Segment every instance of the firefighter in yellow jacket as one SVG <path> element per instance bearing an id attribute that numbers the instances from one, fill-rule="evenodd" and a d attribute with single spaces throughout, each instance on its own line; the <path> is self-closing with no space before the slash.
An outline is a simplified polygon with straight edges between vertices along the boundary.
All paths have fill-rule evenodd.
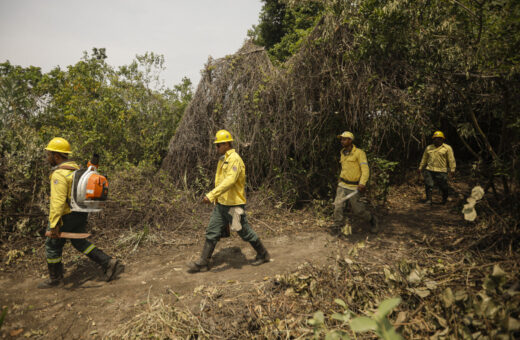
<path id="1" fill-rule="evenodd" d="M 335 201 L 334 217 L 334 228 L 339 230 L 344 224 L 344 218 L 343 213 L 346 203 L 349 202 L 353 212 L 371 224 L 371 232 L 376 233 L 379 229 L 378 219 L 367 208 L 360 200 L 360 194 L 364 192 L 366 184 L 369 178 L 369 168 L 365 152 L 361 149 L 357 148 L 353 143 L 354 137 L 353 133 L 345 131 L 338 137 L 343 148 L 340 153 L 341 172 L 339 178 Z M 346 202 L 345 199 L 349 194 L 353 194 Z M 354 193 L 357 189 L 358 193 Z"/>
<path id="2" fill-rule="evenodd" d="M 78 164 L 68 159 L 71 152 L 70 144 L 64 138 L 56 137 L 50 141 L 45 149 L 48 161 L 53 168 L 50 178 L 50 194 L 49 227 L 51 236 L 47 238 L 45 245 L 49 274 L 49 279 L 39 284 L 37 288 L 51 288 L 63 285 L 62 249 L 67 239 L 59 238 L 59 232 L 85 233 L 88 213 L 80 212 L 72 212 L 69 206 L 72 183 L 74 170 L 79 168 Z M 110 257 L 86 239 L 70 239 L 73 246 L 101 266 L 104 272 L 106 281 L 111 280 L 116 272 L 120 272 L 124 268 L 117 260 Z"/>
<path id="3" fill-rule="evenodd" d="M 237 216 L 237 220 L 238 227 L 236 230 L 239 236 L 245 241 L 250 243 L 257 253 L 256 257 L 251 265 L 260 265 L 271 260 L 268 252 L 257 235 L 248 223 L 244 208 L 246 203 L 245 190 L 245 165 L 241 158 L 232 146 L 233 139 L 230 133 L 225 130 L 218 130 L 214 143 L 216 146 L 218 154 L 221 155 L 217 167 L 215 179 L 215 188 L 204 196 L 203 202 L 208 204 L 214 203 L 215 207 L 210 218 L 209 224 L 206 230 L 205 241 L 200 259 L 194 262 L 188 264 L 190 274 L 192 273 L 209 270 L 209 261 L 217 243 L 229 225 L 233 223 L 233 215 Z M 238 216 L 234 211 L 239 211 Z"/>
<path id="4" fill-rule="evenodd" d="M 437 130 L 433 135 L 433 144 L 428 145 L 422 157 L 419 167 L 419 172 L 423 173 L 425 185 L 426 197 L 425 203 L 432 204 L 432 191 L 435 184 L 439 186 L 442 192 L 442 204 L 446 204 L 449 190 L 448 180 L 448 176 L 452 177 L 455 171 L 456 165 L 453 151 L 450 145 L 444 143 L 445 139 L 443 132 Z"/>

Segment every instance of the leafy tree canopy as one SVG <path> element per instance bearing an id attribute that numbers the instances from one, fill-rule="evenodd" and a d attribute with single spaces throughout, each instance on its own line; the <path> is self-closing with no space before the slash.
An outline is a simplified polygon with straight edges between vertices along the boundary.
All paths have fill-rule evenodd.
<path id="1" fill-rule="evenodd" d="M 260 14 L 260 23 L 248 32 L 249 36 L 253 38 L 256 44 L 266 47 L 272 58 L 276 61 L 282 62 L 295 53 L 302 40 L 311 30 L 314 26 L 324 10 L 324 2 L 320 1 L 310 1 L 262 0 L 264 4 Z"/>

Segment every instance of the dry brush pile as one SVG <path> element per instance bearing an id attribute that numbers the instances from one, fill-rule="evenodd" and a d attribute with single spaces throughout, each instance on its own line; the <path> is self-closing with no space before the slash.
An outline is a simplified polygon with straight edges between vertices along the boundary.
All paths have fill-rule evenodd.
<path id="1" fill-rule="evenodd" d="M 217 130 L 224 128 L 230 130 L 236 140 L 235 146 L 246 162 L 249 183 L 256 189 L 262 185 L 275 188 L 282 197 L 295 200 L 328 195 L 339 166 L 333 160 L 338 158 L 339 146 L 336 136 L 344 130 L 352 130 L 356 135 L 356 141 L 369 150 L 372 155 L 413 152 L 419 143 L 420 132 L 426 124 L 421 117 L 399 109 L 406 104 L 407 92 L 391 85 L 403 80 L 402 68 L 388 66 L 385 80 L 371 78 L 370 62 L 352 62 L 343 56 L 349 52 L 352 36 L 348 29 L 332 17 L 325 17 L 295 55 L 282 67 L 274 67 L 264 50 L 248 41 L 236 54 L 221 59 L 208 61 L 202 79 L 173 139 L 163 165 L 178 182 L 186 181 L 190 183 L 210 178 L 216 157 L 212 141 Z M 387 105 L 388 101 L 392 103 L 391 115 Z M 391 138 L 395 140 L 391 147 L 387 143 Z"/>
<path id="2" fill-rule="evenodd" d="M 518 38 L 515 33 L 506 32 L 501 25 L 509 25 L 519 12 L 520 8 L 509 1 L 497 7 L 481 4 L 480 11 L 471 10 L 476 4 L 466 5 L 436 1 L 369 1 L 349 2 L 330 0 L 324 2 L 324 10 L 313 29 L 302 40 L 291 57 L 285 62 L 272 64 L 269 54 L 249 41 L 237 53 L 221 59 L 208 61 L 197 90 L 170 145 L 168 155 L 161 166 L 173 175 L 174 181 L 189 183 L 210 182 L 216 157 L 212 142 L 215 132 L 225 127 L 236 137 L 235 147 L 246 161 L 249 183 L 254 189 L 263 186 L 274 188 L 280 197 L 291 202 L 330 195 L 338 170 L 338 143 L 335 135 L 347 129 L 356 134 L 356 144 L 369 152 L 369 161 L 374 171 L 393 172 L 375 159 L 399 162 L 400 178 L 404 178 L 406 168 L 417 164 L 423 149 L 434 130 L 444 129 L 459 161 L 474 162 L 481 181 L 490 181 L 494 177 L 500 180 L 507 195 L 518 190 L 518 103 L 510 99 L 520 92 L 516 58 L 507 58 Z M 502 32 L 503 50 L 496 50 L 496 32 Z M 299 6 L 294 1 L 280 1 L 288 6 Z M 372 186 L 382 185 L 377 177 L 371 180 Z"/>

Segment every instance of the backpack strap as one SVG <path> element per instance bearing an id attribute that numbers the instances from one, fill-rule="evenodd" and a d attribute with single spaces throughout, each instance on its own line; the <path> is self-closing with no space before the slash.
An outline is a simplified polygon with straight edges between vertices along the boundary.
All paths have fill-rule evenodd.
<path id="1" fill-rule="evenodd" d="M 55 168 L 58 169 L 62 169 L 75 171 L 79 169 L 76 168 L 68 165 L 61 165 Z"/>

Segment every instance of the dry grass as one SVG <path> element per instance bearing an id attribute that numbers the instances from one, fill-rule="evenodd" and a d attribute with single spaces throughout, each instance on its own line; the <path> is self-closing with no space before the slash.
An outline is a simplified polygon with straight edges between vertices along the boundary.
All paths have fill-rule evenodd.
<path id="1" fill-rule="evenodd" d="M 144 310 L 138 314 L 130 321 L 122 325 L 118 328 L 107 333 L 106 339 L 141 339 L 145 338 L 164 339 L 198 338 L 203 339 L 210 338 L 197 319 L 187 308 L 178 308 L 164 303 L 163 299 L 157 299 L 152 302 L 149 300 Z"/>
<path id="2" fill-rule="evenodd" d="M 153 301 L 130 321 L 110 333 L 110 338 L 143 337 L 167 338 L 266 339 L 289 339 L 312 338 L 316 333 L 320 339 L 329 331 L 341 329 L 354 336 L 348 325 L 331 318 L 334 313 L 370 316 L 381 302 L 387 298 L 400 296 L 402 301 L 390 318 L 397 330 L 407 339 L 435 338 L 511 338 L 519 335 L 518 325 L 520 306 L 520 259 L 517 253 L 510 254 L 508 249 L 477 249 L 472 241 L 476 231 L 484 233 L 479 224 L 466 228 L 466 235 L 455 235 L 453 230 L 461 226 L 447 226 L 438 229 L 436 235 L 423 234 L 420 238 L 404 233 L 388 238 L 360 241 L 351 246 L 338 242 L 337 256 L 326 265 L 320 267 L 307 262 L 292 272 L 259 282 L 230 283 L 197 287 L 192 294 L 176 297 L 168 303 L 162 298 Z M 315 329 L 307 322 L 318 309 L 326 316 L 324 327 Z M 373 333 L 356 334 L 358 339 L 373 338 Z M 346 301 L 346 310 L 333 301 L 338 298 Z"/>

